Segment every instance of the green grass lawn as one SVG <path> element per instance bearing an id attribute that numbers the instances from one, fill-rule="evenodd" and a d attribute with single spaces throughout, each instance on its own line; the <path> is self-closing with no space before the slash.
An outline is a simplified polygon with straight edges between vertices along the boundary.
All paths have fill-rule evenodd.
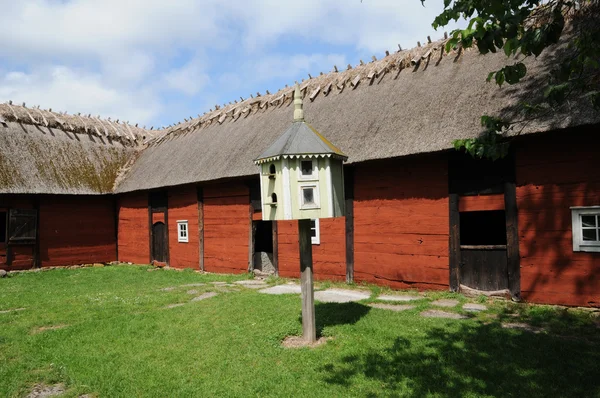
<path id="1" fill-rule="evenodd" d="M 25 396 L 36 383 L 63 383 L 68 390 L 64 396 L 133 397 L 271 396 L 346 397 L 406 396 L 459 397 L 506 396 L 525 397 L 600 397 L 600 332 L 591 313 L 540 306 L 519 305 L 496 300 L 486 301 L 490 311 L 462 320 L 423 318 L 418 313 L 430 307 L 430 299 L 450 296 L 466 302 L 464 297 L 447 293 L 429 293 L 411 311 L 397 312 L 372 308 L 360 303 L 315 305 L 319 333 L 332 339 L 318 348 L 287 349 L 280 346 L 284 336 L 301 334 L 300 299 L 298 295 L 272 296 L 241 287 L 236 292 L 207 282 L 240 280 L 248 276 L 213 275 L 152 269 L 138 266 L 113 266 L 101 268 L 68 269 L 16 274 L 0 280 L 0 311 L 21 308 L 25 310 L 0 313 L 0 397 Z M 525 322 L 545 329 L 539 333 L 502 328 L 500 322 Z M 213 298 L 195 302 L 189 300 L 206 291 L 221 292 Z M 181 286 L 196 283 L 207 283 L 202 286 Z M 177 302 L 185 305 L 167 309 Z M 376 294 L 382 289 L 371 287 Z"/>

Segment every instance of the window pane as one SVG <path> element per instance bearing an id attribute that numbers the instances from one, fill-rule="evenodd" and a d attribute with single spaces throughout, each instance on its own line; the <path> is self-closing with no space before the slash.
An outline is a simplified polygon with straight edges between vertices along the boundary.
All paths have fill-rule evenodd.
<path id="1" fill-rule="evenodd" d="M 596 216 L 594 215 L 582 215 L 581 218 L 583 227 L 596 227 Z"/>
<path id="2" fill-rule="evenodd" d="M 303 176 L 311 176 L 313 171 L 312 170 L 312 161 L 301 161 L 301 172 Z"/>
<path id="3" fill-rule="evenodd" d="M 316 237 L 316 229 L 311 229 L 311 237 Z"/>
<path id="4" fill-rule="evenodd" d="M 597 230 L 595 229 L 583 229 L 582 231 L 583 237 L 583 241 L 596 241 L 598 240 L 597 235 Z"/>
<path id="5" fill-rule="evenodd" d="M 310 228 L 312 229 L 315 229 L 316 227 L 316 221 L 313 219 L 310 220 L 310 226 L 311 224 Z"/>
<path id="6" fill-rule="evenodd" d="M 304 204 L 314 204 L 314 195 L 313 188 L 304 188 L 303 191 L 303 200 Z"/>

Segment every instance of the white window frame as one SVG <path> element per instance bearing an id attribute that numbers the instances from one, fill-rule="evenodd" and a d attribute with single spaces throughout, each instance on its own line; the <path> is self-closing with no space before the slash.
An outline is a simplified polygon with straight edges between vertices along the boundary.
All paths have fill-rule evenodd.
<path id="1" fill-rule="evenodd" d="M 312 219 L 310 220 L 315 222 L 315 228 L 312 228 L 312 226 L 311 226 L 311 230 L 315 229 L 316 233 L 314 237 L 313 237 L 311 233 L 311 244 L 314 245 L 319 245 L 320 243 L 320 220 L 318 219 Z"/>
<path id="2" fill-rule="evenodd" d="M 596 215 L 598 224 L 600 221 L 600 206 L 589 206 L 587 207 L 571 207 L 572 221 L 573 251 L 576 252 L 600 252 L 600 241 L 583 241 L 582 230 L 581 215 Z M 597 234 L 600 234 L 600 225 L 597 224 Z"/>
<path id="3" fill-rule="evenodd" d="M 319 209 L 320 207 L 319 184 L 315 182 L 316 183 L 304 183 L 299 185 L 298 192 L 298 201 L 301 210 L 306 210 Z M 313 190 L 314 204 L 304 204 L 304 200 L 303 189 L 312 188 Z"/>
<path id="4" fill-rule="evenodd" d="M 189 242 L 189 225 L 187 220 L 177 220 L 178 241 L 178 242 L 182 242 L 185 243 Z M 185 229 L 181 228 L 185 225 Z M 184 232 L 184 234 L 181 233 Z"/>
<path id="5" fill-rule="evenodd" d="M 298 171 L 298 180 L 301 181 L 313 181 L 318 180 L 318 162 L 316 158 L 299 158 L 298 161 L 297 165 Z M 312 164 L 312 174 L 310 175 L 306 175 L 306 176 L 302 174 L 302 162 L 305 161 L 310 161 Z"/>

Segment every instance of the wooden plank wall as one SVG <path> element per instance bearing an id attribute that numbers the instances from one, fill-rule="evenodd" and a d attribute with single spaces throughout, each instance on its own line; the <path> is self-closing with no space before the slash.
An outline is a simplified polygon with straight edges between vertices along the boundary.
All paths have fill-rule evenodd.
<path id="1" fill-rule="evenodd" d="M 320 245 L 312 245 L 313 257 L 313 266 L 315 279 L 322 279 L 342 281 L 346 281 L 345 240 L 345 217 L 337 217 L 339 218 L 320 219 Z M 300 277 L 299 245 L 298 234 L 298 221 L 278 221 L 277 229 L 279 249 L 278 248 L 279 275 L 283 277 Z"/>
<path id="2" fill-rule="evenodd" d="M 116 247 L 114 205 L 114 198 L 110 196 L 44 196 L 40 199 L 39 220 L 40 218 L 39 238 L 41 266 L 61 266 L 116 261 Z"/>
<path id="3" fill-rule="evenodd" d="M 600 170 L 598 156 L 600 137 L 596 131 L 571 131 L 558 135 L 554 134 L 535 137 L 520 144 L 517 150 L 517 190 L 518 222 L 521 262 L 521 292 L 524 299 L 533 302 L 585 306 L 600 306 L 600 253 L 572 252 L 571 206 L 587 206 L 600 205 Z"/>
<path id="4" fill-rule="evenodd" d="M 413 157 L 401 160 L 379 161 L 356 165 L 354 190 L 355 260 L 354 276 L 357 282 L 364 281 L 399 288 L 448 289 L 449 281 L 449 218 L 447 158 L 442 154 L 427 156 Z"/>
<path id="5" fill-rule="evenodd" d="M 119 261 L 124 262 L 130 262 L 140 264 L 148 264 L 150 255 L 148 209 L 148 192 L 135 192 L 126 194 L 120 195 L 118 199 L 118 245 Z"/>
<path id="6" fill-rule="evenodd" d="M 170 258 L 170 266 L 176 268 L 188 268 L 199 269 L 199 249 L 197 189 L 194 185 L 188 185 L 186 186 L 169 188 L 168 195 L 169 248 Z M 188 224 L 188 242 L 178 242 L 177 220 L 187 220 Z"/>
<path id="7" fill-rule="evenodd" d="M 204 200 L 204 248 L 205 252 L 204 261 L 205 270 L 209 272 L 228 273 L 243 273 L 248 271 L 248 256 L 250 231 L 249 208 L 249 193 L 248 186 L 242 182 L 232 182 L 203 186 Z"/>

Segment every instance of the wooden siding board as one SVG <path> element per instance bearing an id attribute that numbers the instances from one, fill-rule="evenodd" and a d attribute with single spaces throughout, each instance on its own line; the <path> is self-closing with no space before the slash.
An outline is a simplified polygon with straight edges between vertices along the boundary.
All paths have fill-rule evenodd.
<path id="1" fill-rule="evenodd" d="M 204 228 L 205 270 L 209 272 L 242 273 L 247 272 L 248 268 L 249 238 L 249 230 L 248 226 L 249 218 L 248 213 L 249 193 L 247 185 L 242 182 L 208 185 L 203 187 L 204 195 Z"/>
<path id="2" fill-rule="evenodd" d="M 387 285 L 396 288 L 410 288 L 447 289 L 449 285 L 449 217 L 447 163 L 445 155 L 435 155 L 399 160 L 374 162 L 356 165 L 354 177 L 354 280 Z"/>
<path id="3" fill-rule="evenodd" d="M 169 224 L 168 232 L 169 252 L 169 265 L 175 268 L 183 268 L 200 269 L 199 260 L 198 209 L 197 194 L 196 187 L 188 184 L 187 186 L 170 188 L 168 192 L 168 214 L 167 221 Z M 185 219 L 188 223 L 188 242 L 179 242 L 177 221 Z"/>
<path id="4" fill-rule="evenodd" d="M 526 301 L 568 305 L 600 306 L 600 253 L 572 252 L 571 206 L 587 206 L 600 205 L 600 169 L 598 165 L 596 148 L 600 145 L 600 138 L 596 132 L 582 130 L 570 132 L 571 140 L 564 140 L 564 134 L 549 134 L 540 139 L 526 140 L 518 146 L 516 159 L 517 167 L 516 197 L 518 209 L 518 224 L 521 282 L 521 295 Z"/>
<path id="5" fill-rule="evenodd" d="M 151 222 L 149 216 L 148 194 L 145 192 L 139 192 L 135 193 L 120 195 L 118 200 L 119 206 L 118 236 L 119 256 L 119 261 L 124 262 L 129 262 L 141 264 L 148 264 L 150 260 L 150 228 Z"/>

